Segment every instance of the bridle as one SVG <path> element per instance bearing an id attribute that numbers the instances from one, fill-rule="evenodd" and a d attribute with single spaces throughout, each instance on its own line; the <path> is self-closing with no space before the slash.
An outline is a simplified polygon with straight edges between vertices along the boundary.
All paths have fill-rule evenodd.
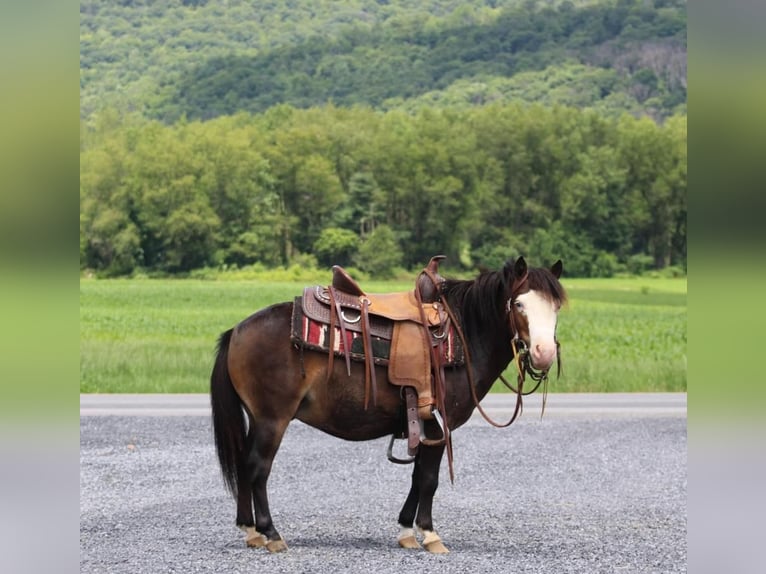
<path id="1" fill-rule="evenodd" d="M 492 420 L 482 407 L 476 393 L 476 385 L 473 379 L 469 347 L 458 321 L 445 298 L 441 299 L 445 310 L 450 318 L 461 341 L 465 355 L 466 371 L 472 398 L 475 407 L 486 421 L 494 427 L 503 428 L 510 426 L 522 411 L 522 397 L 530 394 L 536 391 L 540 384 L 544 384 L 543 407 L 544 412 L 547 396 L 548 371 L 535 370 L 532 366 L 527 345 L 519 336 L 513 311 L 513 307 L 517 297 L 524 292 L 520 289 L 528 281 L 528 274 L 526 270 L 523 275 L 514 279 L 511 291 L 511 296 L 506 303 L 506 311 L 512 336 L 511 345 L 517 370 L 517 382 L 518 388 L 514 388 L 500 373 L 499 379 L 518 396 L 513 415 L 509 421 L 502 424 Z M 534 389 L 524 393 L 523 386 L 527 373 L 536 382 Z M 560 374 L 561 367 L 559 350 L 561 346 L 556 338 L 558 374 Z M 428 269 L 423 270 L 430 279 L 438 287 L 438 279 Z"/>
<path id="2" fill-rule="evenodd" d="M 527 281 L 528 275 L 525 271 L 523 276 L 515 280 L 511 291 L 512 293 L 506 304 L 506 311 L 512 336 L 511 341 L 511 346 L 513 353 L 513 361 L 517 369 L 517 389 L 501 374 L 499 378 L 508 389 L 517 394 L 517 408 L 521 408 L 521 397 L 533 394 L 543 383 L 543 396 L 541 418 L 544 413 L 547 400 L 547 389 L 549 369 L 541 370 L 535 369 L 532 365 L 527 344 L 519 335 L 514 314 L 515 301 L 521 292 L 521 286 Z M 556 346 L 557 368 L 557 379 L 560 375 L 561 367 L 560 344 L 554 332 L 554 339 Z M 523 385 L 527 374 L 536 383 L 530 391 L 523 391 Z"/>
<path id="3" fill-rule="evenodd" d="M 532 365 L 528 347 L 525 341 L 520 337 L 514 313 L 515 304 L 519 295 L 527 291 L 522 291 L 522 286 L 528 281 L 528 274 L 526 270 L 523 275 L 514 279 L 511 291 L 512 295 L 506 302 L 505 309 L 511 334 L 511 346 L 513 354 L 513 362 L 516 366 L 517 372 L 517 387 L 513 386 L 501 373 L 499 378 L 505 386 L 517 395 L 517 403 L 511 420 L 504 424 L 499 424 L 492 420 L 482 411 L 477 403 L 481 413 L 487 421 L 494 426 L 501 427 L 509 426 L 523 409 L 522 398 L 537 391 L 541 384 L 543 385 L 543 396 L 541 418 L 544 413 L 547 400 L 547 389 L 549 369 L 541 370 L 535 369 Z M 556 345 L 557 367 L 557 377 L 561 375 L 561 369 L 560 344 L 554 333 L 554 340 Z M 525 391 L 523 387 L 527 375 L 536 383 L 531 390 Z"/>

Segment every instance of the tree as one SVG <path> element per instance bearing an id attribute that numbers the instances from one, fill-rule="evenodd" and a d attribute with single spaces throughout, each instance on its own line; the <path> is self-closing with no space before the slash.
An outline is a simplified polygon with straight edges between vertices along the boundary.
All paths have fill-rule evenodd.
<path id="1" fill-rule="evenodd" d="M 686 195 L 686 119 L 671 123 L 666 130 L 647 118 L 639 120 L 626 116 L 618 123 L 621 166 L 626 171 L 626 193 L 635 193 L 640 197 L 645 216 L 633 231 L 643 238 L 643 250 L 652 253 L 657 270 L 670 265 L 673 252 L 674 232 L 677 228 L 681 213 L 685 213 Z"/>
<path id="2" fill-rule="evenodd" d="M 616 263 L 627 265 L 636 256 L 650 253 L 656 267 L 686 263 L 686 117 L 673 117 L 663 125 L 626 116 L 618 121 L 572 108 L 497 104 L 474 110 L 423 109 L 412 115 L 397 110 L 381 114 L 368 109 L 319 108 L 305 111 L 282 107 L 258 116 L 244 114 L 202 122 L 179 122 L 175 125 L 108 117 L 85 127 L 81 138 L 80 217 L 81 266 L 110 274 L 130 274 L 135 268 L 176 273 L 215 263 L 289 265 L 297 255 L 317 257 L 324 265 L 356 263 L 375 274 L 390 274 L 394 268 L 422 266 L 433 254 L 444 253 L 455 263 L 497 266 L 508 253 L 566 257 L 576 264 L 566 267 L 582 275 L 610 273 Z"/>
<path id="3" fill-rule="evenodd" d="M 167 219 L 161 236 L 164 249 L 162 267 L 172 272 L 187 271 L 205 266 L 213 262 L 216 243 L 216 234 L 220 221 L 208 204 L 202 201 L 185 204 L 171 212 Z"/>
<path id="4" fill-rule="evenodd" d="M 332 227 L 323 229 L 319 237 L 315 242 L 313 246 L 313 251 L 319 262 L 325 265 L 330 266 L 335 264 L 345 266 L 350 264 L 358 249 L 359 243 L 359 237 L 353 232 L 349 230 Z"/>
<path id="5" fill-rule="evenodd" d="M 351 223 L 358 228 L 360 236 L 365 236 L 373 231 L 378 223 L 384 219 L 384 213 L 385 197 L 378 186 L 373 174 L 367 171 L 355 172 L 349 183 L 349 201 L 351 205 Z"/>
<path id="6" fill-rule="evenodd" d="M 391 228 L 386 225 L 380 225 L 368 236 L 362 242 L 355 260 L 357 267 L 375 277 L 384 278 L 389 278 L 393 276 L 395 268 L 401 265 L 403 256 L 402 251 L 396 240 L 395 235 Z"/>
<path id="7" fill-rule="evenodd" d="M 94 219 L 88 227 L 85 245 L 85 262 L 88 267 L 103 270 L 107 276 L 116 276 L 128 274 L 142 263 L 142 253 L 138 228 L 121 212 L 108 206 L 96 213 Z"/>

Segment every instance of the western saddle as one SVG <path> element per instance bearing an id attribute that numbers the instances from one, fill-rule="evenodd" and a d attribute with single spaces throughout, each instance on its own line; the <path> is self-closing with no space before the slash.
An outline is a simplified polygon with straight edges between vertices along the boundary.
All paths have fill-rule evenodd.
<path id="1" fill-rule="evenodd" d="M 375 405 L 377 400 L 377 386 L 375 365 L 388 365 L 387 376 L 389 383 L 401 387 L 405 402 L 409 459 L 397 459 L 392 453 L 394 435 L 388 448 L 388 457 L 392 462 L 406 463 L 413 462 L 419 443 L 434 444 L 449 443 L 449 430 L 444 418 L 445 400 L 444 372 L 446 355 L 444 347 L 450 327 L 450 319 L 440 299 L 439 288 L 444 279 L 438 273 L 439 262 L 446 257 L 440 254 L 432 258 L 416 280 L 415 288 L 410 291 L 380 294 L 366 293 L 341 266 L 332 266 L 332 285 L 305 287 L 301 301 L 295 301 L 305 317 L 327 327 L 328 379 L 333 371 L 335 353 L 344 356 L 347 373 L 351 375 L 351 358 L 364 361 L 365 379 L 365 409 L 369 408 L 369 400 Z M 424 421 L 434 419 L 441 429 L 441 438 L 427 439 L 424 432 Z M 354 354 L 349 341 L 361 339 L 362 353 Z M 387 346 L 387 356 L 381 358 L 375 352 L 382 342 Z M 296 325 L 294 320 L 293 339 L 297 342 Z"/>

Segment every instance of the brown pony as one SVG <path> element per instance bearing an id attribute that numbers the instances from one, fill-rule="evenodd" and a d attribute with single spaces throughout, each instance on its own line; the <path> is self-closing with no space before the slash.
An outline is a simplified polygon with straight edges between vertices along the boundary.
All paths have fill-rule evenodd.
<path id="1" fill-rule="evenodd" d="M 215 443 L 224 480 L 237 502 L 236 524 L 245 531 L 247 546 L 265 546 L 272 552 L 286 550 L 286 544 L 274 526 L 268 504 L 267 483 L 275 456 L 289 422 L 294 418 L 334 436 L 355 441 L 374 439 L 403 432 L 401 388 L 385 383 L 379 384 L 376 404 L 364 409 L 364 363 L 353 363 L 350 377 L 342 361 L 336 361 L 328 378 L 328 357 L 320 352 L 299 349 L 290 341 L 292 302 L 284 302 L 260 310 L 221 335 L 211 379 L 211 400 Z M 451 308 L 464 335 L 470 367 L 451 368 L 446 371 L 446 425 L 453 430 L 468 421 L 475 407 L 513 359 L 512 345 L 523 350 L 527 370 L 530 366 L 545 374 L 559 355 L 555 334 L 557 314 L 567 295 L 558 280 L 563 269 L 560 260 L 550 268 L 530 268 L 522 258 L 507 262 L 501 271 L 485 271 L 473 280 L 444 280 L 438 291 L 442 301 Z M 432 524 L 432 501 L 438 485 L 439 469 L 445 446 L 421 443 L 415 458 L 410 491 L 399 514 L 399 545 L 408 548 L 419 547 L 414 525 L 420 530 L 426 550 L 438 553 L 447 552 Z M 434 421 L 426 421 L 425 436 L 441 436 Z M 377 380 L 386 381 L 386 368 L 377 365 Z"/>

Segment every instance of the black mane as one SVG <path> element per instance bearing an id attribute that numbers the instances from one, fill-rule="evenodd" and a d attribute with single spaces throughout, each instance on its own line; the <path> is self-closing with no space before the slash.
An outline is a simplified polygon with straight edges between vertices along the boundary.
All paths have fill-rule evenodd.
<path id="1" fill-rule="evenodd" d="M 502 271 L 484 271 L 474 280 L 464 280 L 446 279 L 442 285 L 440 291 L 464 328 L 468 332 L 473 332 L 479 328 L 488 330 L 499 331 L 507 330 L 504 310 L 505 302 L 504 297 L 508 288 L 508 284 Z"/>
<path id="2" fill-rule="evenodd" d="M 474 280 L 465 280 L 445 279 L 441 286 L 440 291 L 466 331 L 473 332 L 479 329 L 504 334 L 508 329 L 505 307 L 514 278 L 510 264 L 500 271 L 484 271 Z M 567 296 L 563 286 L 548 268 L 528 268 L 526 283 L 529 289 L 541 293 L 543 297 L 561 305 L 567 301 Z"/>

